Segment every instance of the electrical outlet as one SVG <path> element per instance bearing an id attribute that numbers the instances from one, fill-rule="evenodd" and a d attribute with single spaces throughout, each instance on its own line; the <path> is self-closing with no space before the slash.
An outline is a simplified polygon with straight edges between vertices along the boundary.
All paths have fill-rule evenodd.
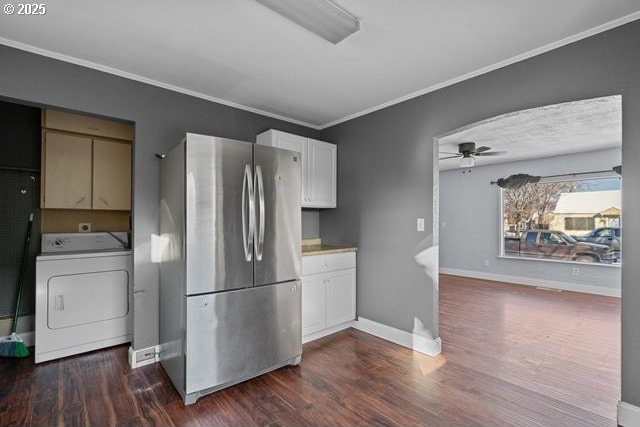
<path id="1" fill-rule="evenodd" d="M 91 232 L 91 223 L 79 223 L 79 232 Z"/>
<path id="2" fill-rule="evenodd" d="M 417 231 L 425 231 L 425 225 L 424 218 L 417 218 Z"/>
<path id="3" fill-rule="evenodd" d="M 490 265 L 490 261 L 488 260 L 484 260 L 484 263 L 485 267 L 489 267 Z"/>
<path id="4" fill-rule="evenodd" d="M 574 276 L 579 276 L 580 274 L 580 269 L 578 267 L 574 267 L 572 272 Z"/>

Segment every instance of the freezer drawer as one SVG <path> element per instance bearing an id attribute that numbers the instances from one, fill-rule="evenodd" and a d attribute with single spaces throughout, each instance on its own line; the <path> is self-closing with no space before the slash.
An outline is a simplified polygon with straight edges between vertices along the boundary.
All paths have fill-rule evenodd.
<path id="1" fill-rule="evenodd" d="M 301 286 L 298 281 L 205 295 L 186 297 L 187 322 L 186 337 L 186 395 L 206 390 L 213 391 L 255 376 L 272 369 L 284 365 L 302 353 L 301 336 Z"/>

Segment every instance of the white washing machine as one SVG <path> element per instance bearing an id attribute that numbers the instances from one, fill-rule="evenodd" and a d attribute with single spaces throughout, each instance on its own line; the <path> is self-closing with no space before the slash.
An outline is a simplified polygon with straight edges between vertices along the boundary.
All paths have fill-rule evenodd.
<path id="1" fill-rule="evenodd" d="M 36 258 L 36 304 L 35 359 L 37 363 L 124 343 L 131 341 L 132 273 L 132 251 L 124 249 L 128 246 L 127 233 L 59 233 L 61 234 L 42 234 L 42 254 Z"/>

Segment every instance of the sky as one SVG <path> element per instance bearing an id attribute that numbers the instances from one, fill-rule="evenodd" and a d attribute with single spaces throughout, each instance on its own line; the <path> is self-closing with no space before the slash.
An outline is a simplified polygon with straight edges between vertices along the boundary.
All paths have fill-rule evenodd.
<path id="1" fill-rule="evenodd" d="M 594 191 L 617 190 L 621 190 L 621 179 L 616 177 L 613 178 L 594 179 L 579 181 L 584 184 L 581 188 L 576 189 L 576 191 Z"/>

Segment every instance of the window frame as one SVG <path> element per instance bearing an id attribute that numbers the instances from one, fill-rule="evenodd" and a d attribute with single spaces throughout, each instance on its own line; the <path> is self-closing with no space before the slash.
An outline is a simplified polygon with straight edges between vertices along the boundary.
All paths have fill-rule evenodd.
<path id="1" fill-rule="evenodd" d="M 540 257 L 533 257 L 506 255 L 505 250 L 504 201 L 505 188 L 497 187 L 499 190 L 498 205 L 498 232 L 499 236 L 498 253 L 496 258 L 500 259 L 532 261 L 537 261 L 566 264 L 577 264 L 585 266 L 613 268 L 621 268 L 622 263 L 620 259 L 617 263 L 585 263 L 569 260 L 564 260 Z M 622 181 L 622 176 L 613 171 L 574 174 L 558 175 L 551 178 L 542 178 L 539 183 L 567 182 L 572 181 L 584 181 L 602 179 L 617 178 Z M 622 212 L 620 218 L 620 230 L 622 227 Z M 622 189 L 622 183 L 620 185 L 620 192 Z"/>

